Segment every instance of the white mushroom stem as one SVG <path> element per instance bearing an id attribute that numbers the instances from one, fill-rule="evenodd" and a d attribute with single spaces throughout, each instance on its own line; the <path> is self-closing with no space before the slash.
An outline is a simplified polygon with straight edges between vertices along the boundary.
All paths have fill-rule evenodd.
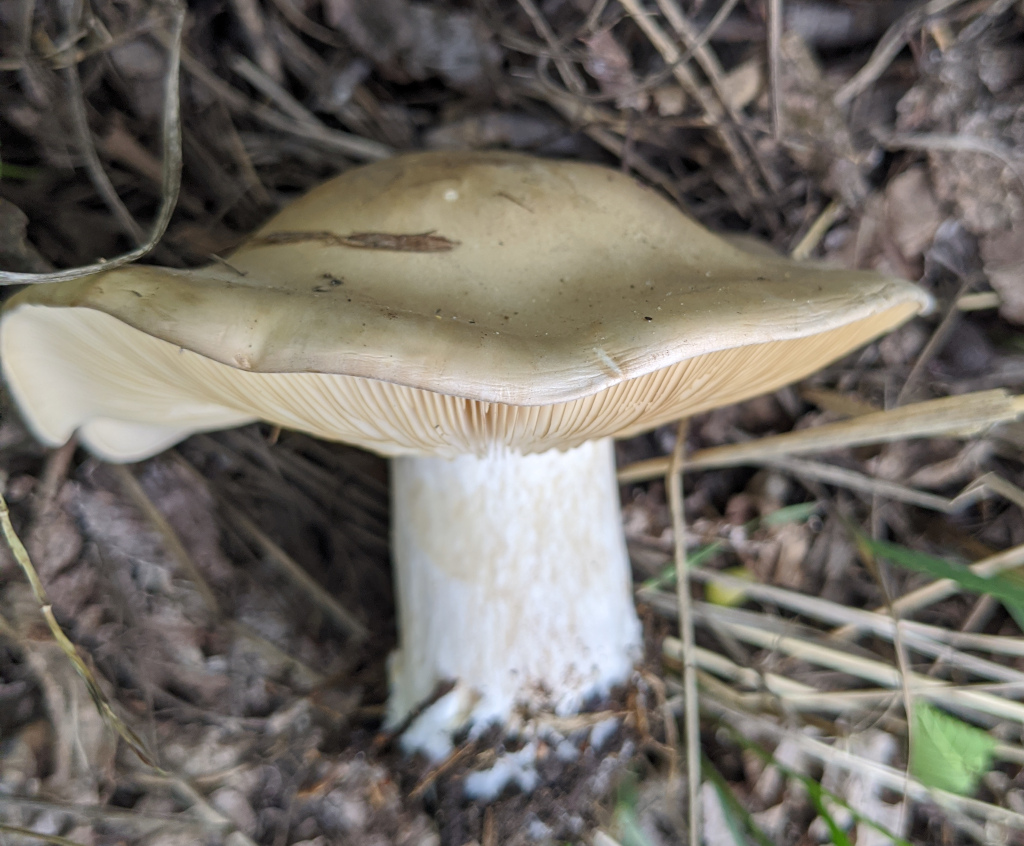
<path id="1" fill-rule="evenodd" d="M 399 619 L 399 649 L 392 655 L 390 717 L 394 724 L 429 699 L 440 681 L 457 681 L 466 709 L 445 719 L 478 725 L 507 720 L 516 705 L 552 706 L 561 713 L 575 712 L 589 696 L 602 693 L 627 678 L 639 654 L 640 628 L 634 609 L 628 560 L 624 541 L 611 439 L 602 439 L 565 452 L 555 450 L 526 456 L 504 452 L 481 458 L 399 458 L 392 463 L 393 551 Z"/>

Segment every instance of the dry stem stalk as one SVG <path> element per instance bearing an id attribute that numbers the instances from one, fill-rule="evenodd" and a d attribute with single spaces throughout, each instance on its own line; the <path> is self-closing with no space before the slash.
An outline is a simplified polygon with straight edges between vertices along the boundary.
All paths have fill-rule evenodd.
<path id="1" fill-rule="evenodd" d="M 677 602 L 682 649 L 685 720 L 685 736 L 689 805 L 689 821 L 690 843 L 699 845 L 701 828 L 700 782 L 701 770 L 700 721 L 696 678 L 694 624 L 692 613 L 688 570 L 686 556 L 684 503 L 682 477 L 688 421 L 683 419 L 677 428 L 676 441 L 666 481 L 673 525 Z"/>

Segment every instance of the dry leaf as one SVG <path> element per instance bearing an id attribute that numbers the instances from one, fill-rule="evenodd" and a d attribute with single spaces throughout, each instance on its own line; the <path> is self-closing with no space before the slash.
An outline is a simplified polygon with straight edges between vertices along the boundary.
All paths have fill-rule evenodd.
<path id="1" fill-rule="evenodd" d="M 644 110 L 650 101 L 646 92 L 636 90 L 637 81 L 632 71 L 632 60 L 609 29 L 604 30 L 582 40 L 587 50 L 584 65 L 587 71 L 597 82 L 602 92 L 616 97 L 615 104 L 620 109 L 632 108 L 638 110 Z"/>
<path id="2" fill-rule="evenodd" d="M 930 181 L 924 167 L 920 165 L 915 165 L 892 179 L 885 191 L 888 233 L 906 261 L 918 263 L 932 243 L 939 227 L 946 215 L 942 211 L 932 189 Z"/>
<path id="3" fill-rule="evenodd" d="M 990 234 L 981 239 L 979 246 L 984 264 L 984 270 L 990 284 L 1000 295 L 1000 314 L 1004 319 L 1017 324 L 1024 324 L 1024 225 Z"/>
<path id="4" fill-rule="evenodd" d="M 487 32 L 474 13 L 400 0 L 325 0 L 324 12 L 328 22 L 346 35 L 357 49 L 377 65 L 382 73 L 397 82 L 422 81 L 436 75 L 457 90 L 471 91 L 486 87 L 501 54 L 488 40 Z"/>

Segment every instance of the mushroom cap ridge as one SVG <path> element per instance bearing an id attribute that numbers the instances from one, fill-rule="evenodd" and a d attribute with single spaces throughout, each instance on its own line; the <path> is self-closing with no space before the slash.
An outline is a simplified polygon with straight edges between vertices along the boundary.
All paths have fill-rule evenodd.
<path id="1" fill-rule="evenodd" d="M 833 270 L 745 253 L 705 230 L 664 199 L 620 172 L 589 164 L 538 159 L 513 153 L 443 153 L 412 154 L 351 170 L 317 188 L 279 213 L 227 261 L 196 271 L 178 271 L 137 265 L 58 285 L 30 287 L 11 300 L 8 310 L 26 303 L 95 309 L 166 342 L 238 369 L 262 373 L 323 373 L 367 378 L 483 402 L 535 406 L 579 400 L 617 384 L 714 351 L 807 337 L 866 321 L 860 344 L 928 306 L 928 296 L 911 284 L 870 272 Z M 847 343 L 777 383 L 792 381 L 853 347 Z"/>

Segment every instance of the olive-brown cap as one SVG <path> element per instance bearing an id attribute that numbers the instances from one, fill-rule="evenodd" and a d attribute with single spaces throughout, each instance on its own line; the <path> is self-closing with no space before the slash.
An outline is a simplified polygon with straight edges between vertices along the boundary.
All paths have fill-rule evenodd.
<path id="1" fill-rule="evenodd" d="M 34 431 L 50 444 L 64 441 L 75 429 L 97 453 L 115 460 L 131 460 L 157 451 L 190 433 L 261 419 L 394 455 L 480 453 L 500 445 L 526 453 L 573 446 L 591 438 L 635 433 L 689 414 L 738 401 L 799 379 L 904 321 L 928 305 L 928 295 L 907 282 L 864 271 L 835 270 L 742 251 L 704 229 L 654 192 L 619 172 L 590 164 L 544 160 L 513 153 L 441 153 L 406 155 L 346 172 L 285 208 L 226 261 L 193 272 L 137 266 L 23 291 L 7 305 L 0 328 L 0 354 L 9 384 Z"/>

